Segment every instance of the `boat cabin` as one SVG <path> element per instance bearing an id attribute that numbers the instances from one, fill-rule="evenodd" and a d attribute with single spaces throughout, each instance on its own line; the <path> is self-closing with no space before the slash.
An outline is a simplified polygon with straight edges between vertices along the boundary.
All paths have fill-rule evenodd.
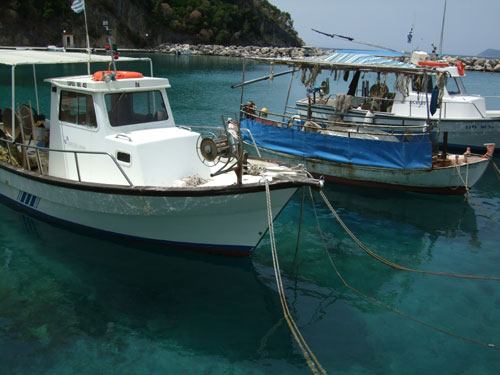
<path id="1" fill-rule="evenodd" d="M 168 79 L 162 78 L 144 77 L 136 72 L 117 72 L 116 78 L 109 72 L 99 72 L 92 75 L 58 78 L 46 80 L 51 84 L 50 143 L 51 149 L 48 170 L 51 176 L 91 182 L 143 186 L 172 186 L 177 179 L 193 175 L 208 178 L 210 173 L 209 168 L 200 161 L 195 151 L 199 134 L 186 129 L 176 127 L 165 89 L 170 87 Z"/>
<path id="2" fill-rule="evenodd" d="M 427 88 L 423 82 L 423 76 L 411 76 L 411 84 L 408 86 L 407 97 L 405 92 L 397 91 L 395 93 L 392 107 L 387 108 L 389 113 L 399 116 L 412 116 L 426 118 L 433 88 L 438 86 L 442 92 L 442 105 L 431 117 L 444 119 L 461 118 L 483 118 L 487 116 L 485 98 L 480 96 L 468 95 L 461 77 L 464 75 L 459 73 L 457 66 L 444 66 L 436 68 L 436 73 L 428 76 Z"/>

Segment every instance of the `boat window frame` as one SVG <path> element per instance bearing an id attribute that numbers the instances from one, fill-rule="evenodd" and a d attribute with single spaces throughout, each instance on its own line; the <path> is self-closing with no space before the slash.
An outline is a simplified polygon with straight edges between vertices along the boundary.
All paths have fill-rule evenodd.
<path id="1" fill-rule="evenodd" d="M 467 91 L 463 81 L 461 78 L 462 77 L 453 77 L 460 91 L 460 95 L 466 96 L 467 95 Z"/>
<path id="2" fill-rule="evenodd" d="M 95 107 L 94 98 L 92 94 L 87 93 L 75 90 L 61 89 L 59 92 L 58 120 L 67 124 L 77 126 L 86 129 L 97 129 L 98 125 Z M 62 102 L 64 99 L 71 100 L 71 99 L 76 100 L 75 104 L 67 110 L 62 109 L 68 104 Z M 85 112 L 80 111 L 80 104 L 85 103 Z M 75 97 L 64 97 L 66 94 L 73 94 Z M 75 115 L 71 114 L 71 111 L 76 109 Z M 73 121 L 72 116 L 76 116 Z M 86 120 L 90 118 L 91 122 Z M 66 116 L 65 112 L 69 112 Z M 83 103 L 81 100 L 83 97 Z"/>
<path id="3" fill-rule="evenodd" d="M 464 95 L 462 88 L 463 89 L 464 89 L 463 85 L 461 86 L 456 78 L 457 77 L 447 76 L 446 79 L 445 88 L 446 86 L 446 91 L 450 97 L 451 96 Z"/>

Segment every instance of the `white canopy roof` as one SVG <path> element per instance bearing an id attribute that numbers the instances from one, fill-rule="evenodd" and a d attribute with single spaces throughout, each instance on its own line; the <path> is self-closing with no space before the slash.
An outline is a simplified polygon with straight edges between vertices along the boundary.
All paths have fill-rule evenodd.
<path id="1" fill-rule="evenodd" d="M 75 63 L 85 63 L 89 62 L 89 54 L 85 53 L 73 52 L 45 51 L 26 49 L 0 49 L 0 64 L 13 66 L 18 65 L 58 64 Z M 90 62 L 110 62 L 110 56 L 91 54 L 90 57 Z M 120 57 L 118 61 L 150 61 L 149 58 Z"/>

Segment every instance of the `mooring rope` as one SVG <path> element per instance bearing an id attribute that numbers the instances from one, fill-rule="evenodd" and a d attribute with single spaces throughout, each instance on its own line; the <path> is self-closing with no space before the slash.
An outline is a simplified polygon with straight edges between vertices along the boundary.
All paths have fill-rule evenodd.
<path id="1" fill-rule="evenodd" d="M 475 344 L 500 351 L 500 348 L 490 343 L 486 343 L 481 341 L 456 334 L 420 320 L 412 317 L 374 298 L 367 295 L 349 284 L 343 277 L 336 266 L 328 250 L 320 225 L 311 189 L 309 189 L 310 195 L 318 228 L 322 243 L 330 263 L 332 267 L 344 286 L 360 296 L 390 311 L 395 313 L 404 318 L 447 335 L 453 337 Z M 327 202 L 327 206 L 331 206 L 321 190 L 320 192 L 323 198 Z"/>
<path id="2" fill-rule="evenodd" d="M 267 214 L 268 218 L 269 230 L 273 264 L 276 281 L 281 303 L 285 319 L 298 345 L 301 350 L 306 361 L 313 374 L 326 374 L 326 372 L 323 368 L 306 342 L 295 322 L 289 310 L 284 291 L 276 248 L 271 203 L 269 186 L 269 182 L 264 178 L 266 193 Z"/>
<path id="3" fill-rule="evenodd" d="M 462 176 L 459 165 L 457 164 L 455 164 L 455 168 L 457 172 L 457 174 L 465 188 L 466 192 L 464 196 L 464 201 L 467 201 L 468 197 L 469 199 L 470 191 L 467 181 L 468 181 L 468 165 L 467 163 L 466 176 L 465 181 L 464 178 Z"/>
<path id="4" fill-rule="evenodd" d="M 303 212 L 305 197 L 305 190 L 303 187 L 302 192 L 302 197 L 300 209 L 299 223 L 296 246 L 294 258 L 294 264 L 296 263 L 297 255 L 300 243 L 301 234 L 302 230 Z"/>
<path id="5" fill-rule="evenodd" d="M 493 165 L 496 172 L 497 176 L 499 179 L 500 181 L 500 169 L 496 164 L 494 161 L 495 160 L 491 160 L 492 165 Z"/>
<path id="6" fill-rule="evenodd" d="M 434 271 L 421 270 L 405 267 L 392 262 L 382 257 L 375 253 L 371 250 L 358 239 L 349 229 L 334 209 L 322 191 L 318 191 L 327 206 L 344 230 L 358 246 L 362 249 L 368 254 L 382 263 L 396 269 L 401 270 L 418 273 L 435 275 L 438 276 L 442 276 L 459 278 L 472 279 L 491 280 L 495 280 L 500 281 L 500 277 L 494 277 L 471 275 L 466 275 Z"/>
<path id="7" fill-rule="evenodd" d="M 458 166 L 456 164 L 457 173 L 460 178 L 466 189 L 466 192 L 464 200 L 468 200 L 472 201 L 476 208 L 484 214 L 487 218 L 496 223 L 499 224 L 499 222 L 494 219 L 494 218 L 487 214 L 471 195 L 470 190 L 467 184 L 468 176 L 468 164 L 467 167 L 467 172 L 465 182 L 462 176 Z"/>
<path id="8" fill-rule="evenodd" d="M 500 224 L 500 223 L 483 210 L 481 206 L 477 203 L 475 199 L 474 200 L 472 196 L 469 192 L 467 200 L 468 199 L 473 202 L 473 203 L 478 210 L 482 212 L 483 215 L 489 219 L 497 224 Z"/>

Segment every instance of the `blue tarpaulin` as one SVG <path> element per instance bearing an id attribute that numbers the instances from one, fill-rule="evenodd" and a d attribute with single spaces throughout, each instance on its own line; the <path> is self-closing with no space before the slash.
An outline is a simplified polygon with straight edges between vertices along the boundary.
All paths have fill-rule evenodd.
<path id="1" fill-rule="evenodd" d="M 397 141 L 390 141 L 366 139 L 309 132 L 305 132 L 296 127 L 280 127 L 263 123 L 252 119 L 241 119 L 241 127 L 250 130 L 258 147 L 305 158 L 312 158 L 347 164 L 400 169 L 418 169 L 431 167 L 432 153 L 432 143 L 428 136 L 412 136 L 402 137 Z M 253 143 L 250 135 L 246 132 L 242 132 L 243 140 L 249 143 Z"/>

